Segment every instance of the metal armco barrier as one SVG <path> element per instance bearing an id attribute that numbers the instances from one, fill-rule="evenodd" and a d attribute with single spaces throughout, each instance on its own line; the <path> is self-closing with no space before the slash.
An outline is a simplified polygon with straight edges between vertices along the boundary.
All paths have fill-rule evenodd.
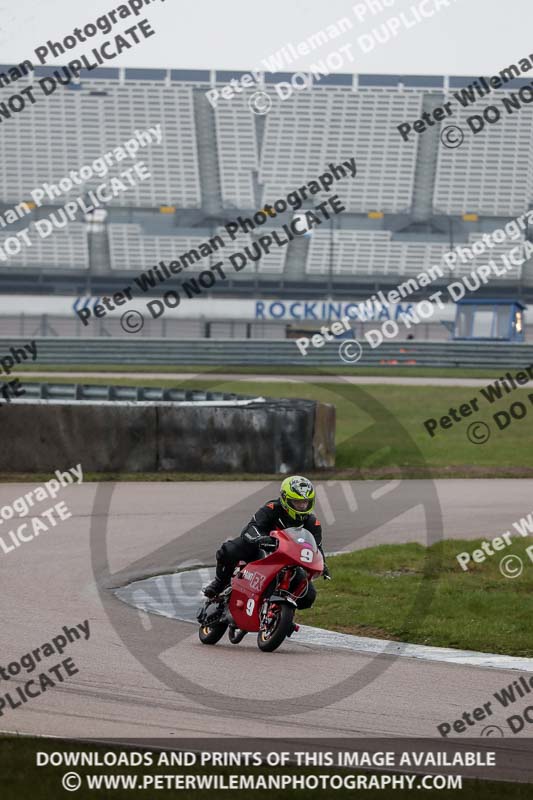
<path id="1" fill-rule="evenodd" d="M 265 365 L 282 366 L 307 366 L 331 369 L 351 367 L 339 357 L 339 342 L 326 343 L 322 348 L 309 347 L 307 356 L 301 356 L 294 340 L 262 340 L 210 339 L 171 341 L 167 339 L 139 339 L 132 336 L 131 340 L 94 338 L 90 339 L 43 337 L 37 338 L 37 361 L 26 360 L 24 364 L 38 370 L 40 366 L 51 364 L 66 365 L 72 364 L 95 365 L 115 364 L 186 367 L 190 365 L 215 366 L 220 367 Z M 533 362 L 533 344 L 514 344 L 498 342 L 474 342 L 390 341 L 373 350 L 364 339 L 362 357 L 352 366 L 392 366 L 473 367 L 518 368 Z M 0 337 L 0 358 L 12 347 L 22 347 L 27 340 Z"/>
<path id="2" fill-rule="evenodd" d="M 24 400 L 28 399 L 98 401 L 160 402 L 187 403 L 233 404 L 235 405 L 253 402 L 255 398 L 230 393 L 168 388 L 132 386 L 50 383 L 27 382 L 22 376 L 24 392 Z M 12 402 L 18 402 L 15 398 Z"/>

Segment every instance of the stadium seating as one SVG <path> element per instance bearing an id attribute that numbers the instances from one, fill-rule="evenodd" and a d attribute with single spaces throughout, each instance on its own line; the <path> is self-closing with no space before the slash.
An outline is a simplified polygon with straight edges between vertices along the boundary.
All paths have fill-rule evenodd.
<path id="1" fill-rule="evenodd" d="M 16 255 L 7 257 L 7 261 L 0 260 L 0 266 L 36 268 L 37 267 L 51 269 L 55 268 L 66 269 L 87 269 L 89 265 L 89 252 L 86 226 L 82 223 L 74 222 L 66 228 L 60 229 L 54 228 L 53 232 L 45 238 L 41 238 L 33 222 L 28 226 L 27 237 L 31 243 L 31 247 L 22 241 L 21 251 Z M 13 236 L 13 231 L 1 230 L 0 235 L 0 246 L 3 252 L 3 246 L 6 239 Z"/>
<path id="2" fill-rule="evenodd" d="M 93 162 L 134 135 L 134 130 L 142 130 L 161 124 L 164 133 L 162 143 L 140 148 L 137 159 L 144 161 L 153 178 L 128 189 L 127 193 L 113 201 L 112 205 L 144 206 L 175 205 L 185 207 L 199 207 L 201 202 L 192 93 L 192 86 L 175 84 L 167 86 L 163 81 L 131 81 L 121 86 L 118 80 L 91 79 L 82 82 L 82 89 L 76 90 L 62 87 L 12 118 L 0 139 L 0 196 L 5 203 L 17 203 L 22 199 L 28 199 L 31 191 L 45 182 L 56 183 L 69 173 Z M 114 164 L 108 175 L 113 176 L 132 165 L 132 160 L 128 159 Z M 91 189 L 110 179 L 95 176 L 84 188 Z M 79 196 L 79 186 L 75 186 L 65 198 Z"/>
<path id="3" fill-rule="evenodd" d="M 198 249 L 201 243 L 206 241 L 212 234 L 205 230 L 202 235 L 185 235 L 175 234 L 157 235 L 144 231 L 141 225 L 134 223 L 125 224 L 111 223 L 108 228 L 112 269 L 120 270 L 143 271 L 162 261 L 166 262 L 178 260 L 180 256 L 194 248 Z M 221 260 L 228 266 L 228 258 L 231 254 L 244 251 L 245 247 L 252 248 L 253 238 L 248 234 L 238 234 L 233 242 L 221 227 L 215 231 L 224 241 L 224 248 L 219 250 L 187 267 L 188 273 L 209 268 L 210 264 Z M 249 259 L 245 271 L 247 280 L 257 264 L 257 272 L 282 273 L 284 268 L 286 248 L 276 248 L 256 262 Z M 235 273 L 231 266 L 222 268 L 233 277 L 239 277 L 239 272 Z"/>
<path id="4" fill-rule="evenodd" d="M 423 93 L 412 91 L 400 92 L 396 89 L 362 87 L 355 94 L 350 88 L 330 87 L 317 87 L 311 91 L 296 92 L 284 102 L 276 99 L 267 118 L 259 179 L 264 186 L 264 201 L 272 200 L 289 192 L 321 173 L 330 162 L 339 163 L 352 156 L 356 158 L 357 177 L 340 180 L 334 187 L 349 212 L 364 212 L 374 209 L 390 213 L 406 211 L 411 207 L 416 154 L 416 144 L 402 142 L 395 127 L 406 119 L 419 117 Z"/>
<path id="5" fill-rule="evenodd" d="M 467 274 L 480 265 L 487 263 L 487 256 L 478 256 L 465 262 L 458 260 L 453 272 L 444 264 L 443 255 L 450 249 L 446 243 L 431 244 L 419 242 L 405 242 L 395 241 L 390 231 L 360 231 L 314 232 L 311 238 L 306 270 L 309 275 L 328 275 L 331 269 L 332 275 L 350 275 L 362 278 L 375 275 L 376 277 L 391 276 L 415 275 L 434 266 L 440 266 L 445 276 L 450 277 Z M 490 258 L 496 259 L 520 243 L 510 240 L 504 243 L 494 245 L 490 252 Z M 521 275 L 521 267 L 515 267 L 501 277 L 507 280 L 519 279 Z M 471 234 L 466 247 L 483 238 L 481 234 Z"/>
<path id="6" fill-rule="evenodd" d="M 154 235 L 143 232 L 142 226 L 137 224 L 125 224 L 115 223 L 109 225 L 109 240 L 111 264 L 113 269 L 121 270 L 144 271 L 163 261 L 168 263 L 194 248 L 198 248 L 205 237 L 201 236 L 169 235 Z M 209 267 L 209 260 L 203 259 L 187 269 L 205 269 Z"/>
<path id="7" fill-rule="evenodd" d="M 501 101 L 510 92 L 494 91 L 489 99 L 484 99 L 466 108 L 460 108 L 454 113 L 453 123 L 461 127 L 466 134 L 462 146 L 452 149 L 439 147 L 434 198 L 435 213 L 460 214 L 473 211 L 484 216 L 514 216 L 524 212 L 533 195 L 531 160 L 531 150 L 533 130 L 533 109 L 526 107 L 510 115 L 504 111 Z M 484 108 L 491 103 L 503 111 L 498 124 L 485 123 L 485 128 L 475 135 L 471 132 L 466 120 L 473 115 L 481 115 Z"/>
<path id="8" fill-rule="evenodd" d="M 431 76 L 337 76 L 281 101 L 272 86 L 273 80 L 289 79 L 285 74 L 270 75 L 264 87 L 272 99 L 272 109 L 264 116 L 251 113 L 249 101 L 257 85 L 219 103 L 212 114 L 204 96 L 212 77 L 207 72 L 102 69 L 81 77 L 81 83 L 63 87 L 3 122 L 0 143 L 0 198 L 5 207 L 17 205 L 45 182 L 54 183 L 112 150 L 139 130 L 162 125 L 163 143 L 144 147 L 138 153 L 152 176 L 113 200 L 106 224 L 110 260 L 103 225 L 98 240 L 97 258 L 102 261 L 100 270 L 143 271 L 162 261 L 175 260 L 210 237 L 216 225 L 289 194 L 328 168 L 354 156 L 358 175 L 335 182 L 334 189 L 347 209 L 341 230 L 317 230 L 300 244 L 273 248 L 270 254 L 230 275 L 235 280 L 279 278 L 344 280 L 351 278 L 410 276 L 439 263 L 449 246 L 445 233 L 408 235 L 393 232 L 407 227 L 414 201 L 426 191 L 428 209 L 441 216 L 475 212 L 481 221 L 476 231 L 490 230 L 497 225 L 485 218 L 508 218 L 524 212 L 533 201 L 533 172 L 530 161 L 533 108 L 525 107 L 474 136 L 468 133 L 461 148 L 446 149 L 435 136 L 431 157 L 424 162 L 432 179 L 420 181 L 419 135 L 405 143 L 397 131 L 398 124 L 419 118 L 428 92 L 435 92 L 437 105 L 474 79 Z M 89 268 L 87 228 L 80 220 L 44 239 L 32 234 L 35 243 L 0 266 L 83 269 Z M 254 235 L 242 234 L 221 251 L 188 267 L 189 273 L 204 269 L 235 251 L 254 247 Z M 480 112 L 490 102 L 485 99 L 455 114 L 454 121 L 468 131 L 467 117 Z M 133 164 L 130 158 L 113 166 L 107 177 L 90 179 L 81 189 L 89 191 Z M 44 66 L 20 81 L 21 87 L 54 71 Z M 160 206 L 178 208 L 178 215 L 156 223 Z M 405 217 L 375 224 L 366 217 L 372 212 Z M 206 214 L 206 196 L 216 184 L 217 199 Z M 484 262 L 479 258 L 456 268 L 459 275 Z M 56 201 L 60 204 L 83 193 L 76 187 Z M 520 281 L 521 268 L 506 273 L 506 280 Z M 494 91 L 489 101 L 498 104 L 508 92 Z M 215 73 L 216 86 L 223 86 L 230 74 Z M 273 227 L 270 220 L 256 232 L 259 237 Z M 465 227 L 454 239 L 464 246 Z M 135 211 L 135 221 L 127 221 L 125 209 Z M 0 230 L 0 244 L 14 231 Z M 480 232 L 469 234 L 470 243 L 481 237 Z M 492 257 L 507 247 L 499 245 L 491 253 Z"/>
<path id="9" fill-rule="evenodd" d="M 258 170 L 258 149 L 253 116 L 242 98 L 238 102 L 221 104 L 215 111 L 215 116 L 217 139 L 217 147 L 222 197 L 225 208 L 250 209 L 255 208 L 255 200 L 252 173 Z"/>

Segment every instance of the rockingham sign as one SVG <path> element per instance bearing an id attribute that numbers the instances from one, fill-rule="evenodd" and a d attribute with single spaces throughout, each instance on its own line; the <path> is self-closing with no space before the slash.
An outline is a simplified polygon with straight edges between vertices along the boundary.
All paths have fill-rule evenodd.
<path id="1" fill-rule="evenodd" d="M 375 322 L 399 319 L 401 314 L 410 314 L 414 305 L 407 300 L 386 306 L 377 299 L 363 301 L 354 299 L 349 301 L 296 299 L 243 299 L 198 297 L 178 307 L 168 309 L 167 316 L 188 320 L 205 319 L 219 321 L 233 320 L 254 322 L 304 323 L 311 326 L 315 323 L 323 323 L 339 321 L 346 317 L 351 320 Z M 46 296 L 11 295 L 0 298 L 0 317 L 24 314 L 29 317 L 45 314 L 60 317 L 73 317 L 78 308 L 93 307 L 102 301 L 102 297 Z M 451 303 L 434 316 L 434 321 L 452 320 L 455 314 L 455 305 Z M 108 316 L 119 318 L 123 312 L 120 307 L 109 312 Z"/>
<path id="2" fill-rule="evenodd" d="M 412 303 L 401 303 L 385 306 L 378 301 L 372 300 L 364 302 L 344 301 L 288 300 L 255 300 L 255 315 L 254 319 L 268 321 L 304 322 L 308 323 L 338 321 L 345 319 L 356 321 L 375 321 L 397 319 L 400 315 L 409 313 L 412 308 Z"/>

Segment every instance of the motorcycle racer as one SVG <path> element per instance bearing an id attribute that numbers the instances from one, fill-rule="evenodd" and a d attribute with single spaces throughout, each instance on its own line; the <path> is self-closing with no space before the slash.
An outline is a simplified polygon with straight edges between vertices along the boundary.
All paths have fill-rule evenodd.
<path id="1" fill-rule="evenodd" d="M 226 540 L 216 553 L 216 574 L 214 580 L 203 589 L 204 595 L 209 598 L 217 596 L 230 582 L 235 567 L 239 561 L 251 562 L 261 558 L 261 548 L 275 542 L 269 535 L 273 529 L 303 526 L 312 534 L 324 559 L 323 577 L 327 579 L 331 578 L 322 549 L 322 530 L 320 522 L 312 512 L 315 505 L 315 490 L 312 482 L 302 476 L 291 476 L 282 481 L 279 498 L 267 502 L 257 511 L 238 537 Z M 298 609 L 310 608 L 316 598 L 316 591 L 310 581 L 307 592 L 298 602 Z"/>

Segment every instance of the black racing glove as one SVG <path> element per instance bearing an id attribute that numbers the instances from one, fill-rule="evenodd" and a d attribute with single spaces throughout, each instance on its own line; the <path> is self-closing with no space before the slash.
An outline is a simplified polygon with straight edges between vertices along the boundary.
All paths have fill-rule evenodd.
<path id="1" fill-rule="evenodd" d="M 254 544 L 256 544 L 263 549 L 264 547 L 271 548 L 277 546 L 278 541 L 275 537 L 269 536 L 262 536 L 254 540 Z"/>
<path id="2" fill-rule="evenodd" d="M 326 580 L 332 580 L 331 575 L 328 567 L 327 564 L 324 563 L 324 568 L 322 573 L 322 577 Z"/>

